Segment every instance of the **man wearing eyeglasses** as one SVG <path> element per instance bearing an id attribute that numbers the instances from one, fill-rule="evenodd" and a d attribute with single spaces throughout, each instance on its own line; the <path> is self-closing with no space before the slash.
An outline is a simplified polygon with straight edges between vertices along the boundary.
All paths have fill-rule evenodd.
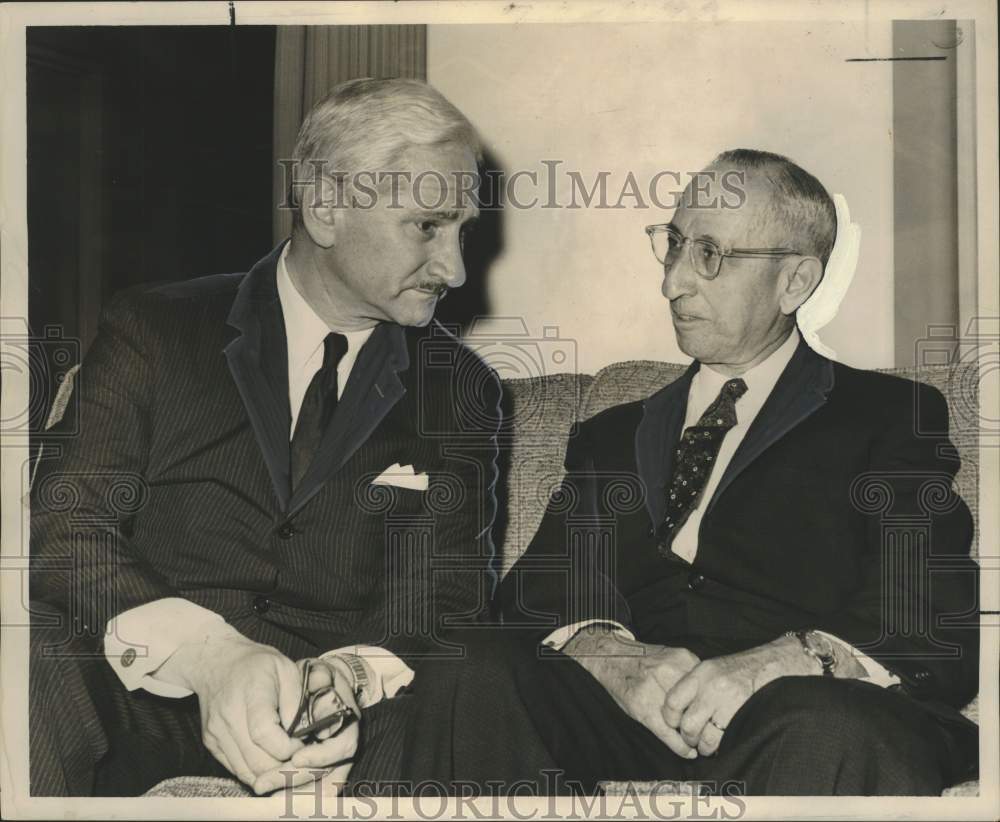
<path id="1" fill-rule="evenodd" d="M 837 232 L 835 205 L 821 183 L 790 160 L 761 150 L 723 152 L 705 171 L 711 180 L 735 171 L 744 177 L 745 202 L 736 209 L 722 197 L 695 200 L 690 185 L 671 222 L 646 228 L 663 275 L 662 288 L 680 348 L 695 360 L 683 376 L 644 401 L 614 407 L 581 424 L 569 441 L 566 478 L 528 550 L 503 583 L 499 602 L 509 621 L 556 616 L 564 631 L 539 630 L 538 641 L 561 650 L 535 665 L 535 718 L 569 778 L 695 780 L 724 791 L 777 795 L 935 794 L 976 771 L 977 728 L 958 712 L 978 688 L 978 631 L 969 615 L 977 608 L 977 568 L 969 556 L 973 527 L 969 510 L 950 485 L 957 469 L 944 400 L 933 388 L 835 363 L 811 351 L 796 329 L 796 312 L 820 284 Z M 921 547 L 897 545 L 882 533 L 883 512 L 922 523 Z M 948 573 L 929 573 L 929 556 L 948 565 Z M 561 558 L 572 562 L 572 572 L 546 570 Z M 873 498 L 891 497 L 891 510 Z"/>

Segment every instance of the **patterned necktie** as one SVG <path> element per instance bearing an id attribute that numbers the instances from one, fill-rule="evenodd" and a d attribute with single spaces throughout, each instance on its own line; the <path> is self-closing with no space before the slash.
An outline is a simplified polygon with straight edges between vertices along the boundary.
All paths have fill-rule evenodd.
<path id="1" fill-rule="evenodd" d="M 305 474 L 332 417 L 338 401 L 338 385 L 337 368 L 348 347 L 347 339 L 343 334 L 329 333 L 324 340 L 324 354 L 322 366 L 314 375 L 305 393 L 290 446 L 290 469 L 293 490 L 297 487 Z"/>
<path id="2" fill-rule="evenodd" d="M 670 547 L 675 536 L 699 503 L 725 436 L 737 423 L 735 403 L 748 390 L 745 382 L 738 377 L 727 381 L 722 387 L 718 396 L 702 415 L 696 424 L 685 429 L 675 453 L 674 472 L 667 491 L 666 515 L 658 531 L 661 554 L 671 556 Z"/>

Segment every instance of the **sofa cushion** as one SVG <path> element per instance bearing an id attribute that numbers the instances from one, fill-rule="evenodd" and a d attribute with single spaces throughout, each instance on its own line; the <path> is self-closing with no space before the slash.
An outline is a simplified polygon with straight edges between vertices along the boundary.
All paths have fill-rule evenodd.
<path id="1" fill-rule="evenodd" d="M 189 798 L 239 798 L 254 797 L 255 795 L 247 786 L 235 779 L 215 777 L 190 776 L 167 778 L 146 792 L 145 796 L 154 797 Z"/>
<path id="2" fill-rule="evenodd" d="M 580 420 L 586 420 L 613 406 L 647 398 L 668 384 L 679 378 L 687 369 L 688 365 L 654 361 L 624 361 L 606 366 L 597 373 L 584 399 Z"/>
<path id="3" fill-rule="evenodd" d="M 593 378 L 589 375 L 560 374 L 551 376 L 504 380 L 502 384 L 505 421 L 500 436 L 499 477 L 497 487 L 498 511 L 493 533 L 502 572 L 506 572 L 527 546 L 539 525 L 551 491 L 562 478 L 567 439 L 572 425 L 579 417 L 583 397 Z"/>

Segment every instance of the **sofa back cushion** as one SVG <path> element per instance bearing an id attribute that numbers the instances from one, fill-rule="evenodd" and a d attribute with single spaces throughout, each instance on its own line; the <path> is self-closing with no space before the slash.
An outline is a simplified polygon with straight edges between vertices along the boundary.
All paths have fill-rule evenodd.
<path id="1" fill-rule="evenodd" d="M 504 424 L 500 434 L 499 476 L 496 489 L 498 508 L 493 534 L 502 572 L 506 572 L 527 546 L 539 525 L 550 495 L 562 478 L 567 439 L 572 424 L 580 417 L 584 398 L 593 379 L 591 375 L 558 374 L 549 376 L 503 380 Z"/>

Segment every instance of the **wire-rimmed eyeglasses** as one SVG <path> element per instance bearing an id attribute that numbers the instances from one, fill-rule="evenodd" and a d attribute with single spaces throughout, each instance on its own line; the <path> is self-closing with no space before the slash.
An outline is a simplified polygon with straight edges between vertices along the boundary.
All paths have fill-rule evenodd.
<path id="1" fill-rule="evenodd" d="M 695 272 L 704 279 L 711 280 L 718 276 L 723 260 L 729 257 L 738 258 L 776 257 L 796 255 L 801 253 L 793 249 L 781 247 L 775 248 L 725 248 L 708 239 L 686 237 L 671 224 L 646 225 L 645 231 L 649 237 L 654 255 L 668 273 L 677 263 L 684 246 L 688 246 L 691 265 Z"/>

